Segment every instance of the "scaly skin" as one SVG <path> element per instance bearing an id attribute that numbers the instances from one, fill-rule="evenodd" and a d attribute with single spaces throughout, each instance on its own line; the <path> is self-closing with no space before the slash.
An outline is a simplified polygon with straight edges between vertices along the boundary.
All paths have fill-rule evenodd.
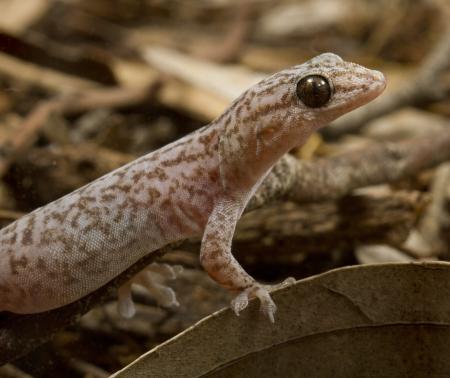
<path id="1" fill-rule="evenodd" d="M 36 313 L 59 307 L 77 300 L 104 285 L 145 255 L 167 244 L 189 237 L 203 234 L 200 257 L 202 265 L 211 277 L 223 286 L 238 294 L 231 304 L 237 315 L 246 306 L 249 298 L 256 296 L 261 300 L 262 311 L 273 321 L 276 308 L 270 296 L 268 288 L 259 284 L 240 266 L 231 253 L 231 243 L 236 223 L 250 198 L 276 161 L 293 147 L 302 145 L 311 133 L 343 114 L 370 101 L 379 95 L 385 87 L 383 74 L 345 61 L 332 53 L 319 56 L 303 64 L 279 72 L 255 85 L 245 92 L 215 121 L 171 144 L 136 160 L 53 202 L 28 214 L 0 231 L 0 310 L 18 313 Z M 326 78 L 333 89 L 332 97 L 324 106 L 313 108 L 306 106 L 296 95 L 296 84 L 302 77 L 316 73 Z M 129 282 L 121 293 L 128 301 L 123 313 L 130 315 Z M 141 272 L 138 278 L 141 285 L 146 279 Z M 147 276 L 148 286 L 152 286 L 151 279 Z"/>

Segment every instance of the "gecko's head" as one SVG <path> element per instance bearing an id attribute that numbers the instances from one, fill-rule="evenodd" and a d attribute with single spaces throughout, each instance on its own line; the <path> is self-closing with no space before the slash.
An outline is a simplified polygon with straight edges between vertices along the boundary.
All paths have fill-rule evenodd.
<path id="1" fill-rule="evenodd" d="M 258 121 L 260 130 L 268 138 L 273 131 L 273 138 L 280 137 L 280 125 L 284 130 L 283 134 L 295 139 L 295 133 L 299 133 L 300 140 L 296 140 L 298 144 L 313 131 L 327 124 L 342 115 L 376 98 L 385 88 L 386 82 L 382 73 L 344 60 L 332 53 L 324 53 L 302 64 L 282 71 L 270 77 L 258 84 L 255 97 L 259 103 L 256 109 L 262 109 Z M 270 103 L 271 112 L 264 112 Z"/>
<path id="2" fill-rule="evenodd" d="M 221 135 L 219 143 L 219 155 L 223 166 L 228 166 L 227 180 L 234 180 L 233 185 L 246 183 L 247 187 L 254 184 L 256 179 L 269 169 L 280 156 L 296 146 L 302 145 L 311 133 L 349 111 L 367 103 L 376 97 L 384 90 L 386 83 L 382 73 L 343 60 L 335 54 L 324 53 L 303 64 L 279 72 L 261 81 L 242 94 L 219 120 L 224 123 L 224 131 Z"/>
<path id="3" fill-rule="evenodd" d="M 368 69 L 357 64 L 345 61 L 335 54 L 329 53 L 324 53 L 299 66 L 294 67 L 295 96 L 298 100 L 298 108 L 302 113 L 303 117 L 315 122 L 320 126 L 333 120 L 343 114 L 369 102 L 378 96 L 384 90 L 386 83 L 384 76 L 381 72 Z"/>

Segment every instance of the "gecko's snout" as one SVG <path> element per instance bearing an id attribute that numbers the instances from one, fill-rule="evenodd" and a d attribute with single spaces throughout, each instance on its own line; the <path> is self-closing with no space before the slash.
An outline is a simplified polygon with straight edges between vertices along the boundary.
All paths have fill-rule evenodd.
<path id="1" fill-rule="evenodd" d="M 328 106 L 329 113 L 327 116 L 334 119 L 349 111 L 366 104 L 376 98 L 382 93 L 386 86 L 386 80 L 384 74 L 380 71 L 369 69 L 354 63 L 343 62 L 344 64 L 336 68 L 330 75 L 333 85 L 334 92 Z"/>
<path id="2" fill-rule="evenodd" d="M 387 82 L 385 77 L 383 73 L 379 71 L 375 70 L 371 70 L 371 72 L 373 79 L 371 85 L 371 86 L 377 96 L 378 95 L 386 88 Z"/>

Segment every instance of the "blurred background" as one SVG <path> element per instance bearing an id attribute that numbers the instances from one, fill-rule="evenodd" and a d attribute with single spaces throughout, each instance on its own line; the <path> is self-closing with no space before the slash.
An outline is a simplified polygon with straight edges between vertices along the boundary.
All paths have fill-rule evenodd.
<path id="1" fill-rule="evenodd" d="M 427 161 L 425 169 L 411 169 L 409 176 L 378 179 L 376 187 L 365 188 L 357 196 L 348 189 L 343 198 L 309 202 L 301 206 L 286 201 L 249 214 L 241 221 L 235 241 L 236 256 L 250 273 L 262 281 L 277 281 L 289 276 L 301 278 L 341 266 L 371 262 L 448 259 L 450 251 L 450 171 L 446 151 L 450 151 L 450 26 L 449 0 L 67 0 L 0 0 L 0 221 L 2 226 L 126 163 L 183 136 L 219 116 L 242 91 L 268 74 L 303 62 L 323 52 L 333 52 L 346 59 L 384 72 L 388 80 L 387 92 L 370 106 L 342 119 L 310 139 L 306 145 L 292 152 L 293 157 L 312 162 L 390 143 L 416 142 L 440 135 L 447 141 L 432 155 L 412 156 L 418 161 Z M 90 312 L 75 325 L 57 334 L 53 340 L 7 368 L 37 377 L 104 377 L 134 360 L 138 356 L 212 312 L 228 305 L 229 295 L 210 280 L 198 264 L 198 241 L 191 241 L 162 259 L 184 267 L 184 273 L 173 285 L 182 306 L 174 309 L 161 308 L 143 292 L 137 291 L 138 313 L 132 321 L 119 318 L 113 301 Z M 387 160 L 385 170 L 392 170 Z"/>

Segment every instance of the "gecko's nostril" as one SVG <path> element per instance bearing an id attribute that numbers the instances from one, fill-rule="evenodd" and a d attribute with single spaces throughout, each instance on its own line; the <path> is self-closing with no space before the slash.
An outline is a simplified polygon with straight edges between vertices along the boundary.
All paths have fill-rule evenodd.
<path id="1" fill-rule="evenodd" d="M 385 77 L 383 73 L 379 71 L 375 70 L 372 70 L 373 74 L 377 80 L 381 81 L 385 81 Z"/>
<path id="2" fill-rule="evenodd" d="M 316 108 L 321 107 L 327 104 L 331 97 L 331 87 L 327 79 L 320 75 L 310 75 L 303 78 L 297 83 L 296 92 L 299 99 L 307 106 L 312 108 Z"/>
<path id="3" fill-rule="evenodd" d="M 371 71 L 373 78 L 373 87 L 374 87 L 380 91 L 380 92 L 384 90 L 386 86 L 386 79 L 383 73 L 379 71 L 373 70 Z"/>

